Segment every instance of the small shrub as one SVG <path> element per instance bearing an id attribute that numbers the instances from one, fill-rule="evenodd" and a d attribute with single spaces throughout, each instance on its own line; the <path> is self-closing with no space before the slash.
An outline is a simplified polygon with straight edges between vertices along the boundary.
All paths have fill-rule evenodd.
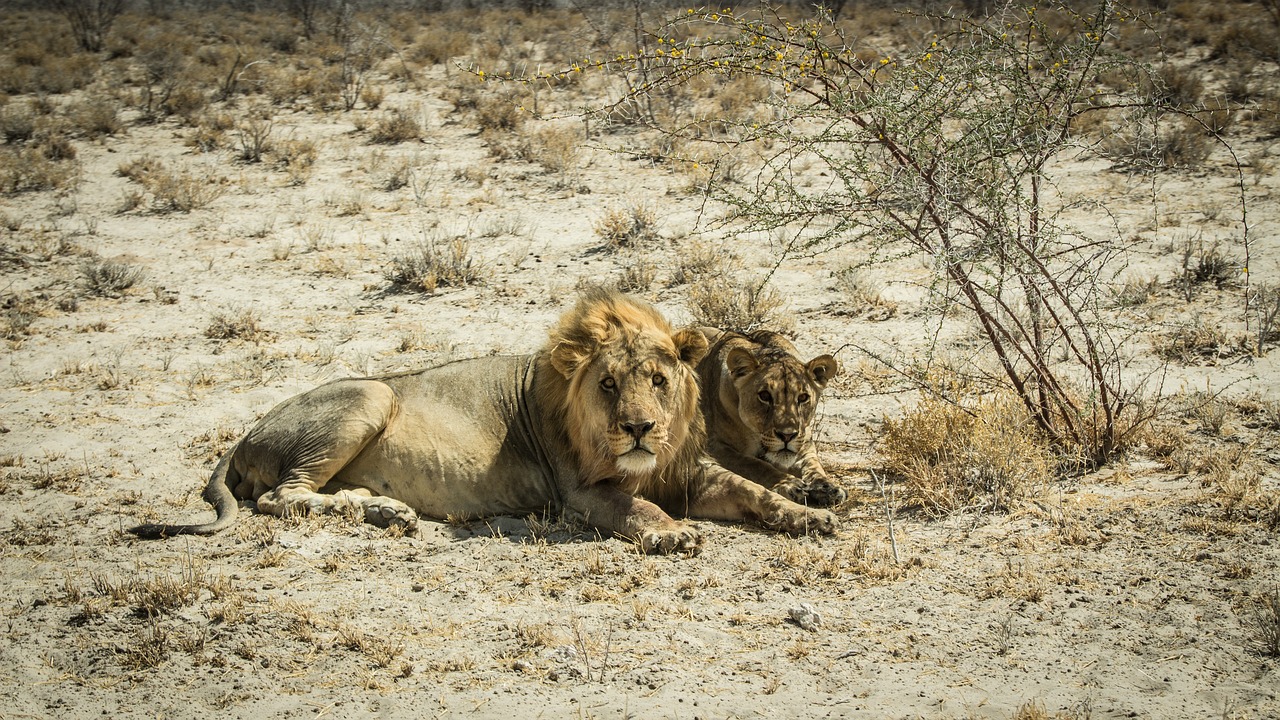
<path id="1" fill-rule="evenodd" d="M 182 167 L 173 170 L 148 155 L 119 165 L 117 173 L 143 185 L 153 196 L 157 208 L 161 210 L 187 212 L 204 207 L 222 195 L 226 186 L 226 179 Z"/>
<path id="2" fill-rule="evenodd" d="M 519 108 L 515 97 L 509 94 L 484 95 L 477 100 L 475 110 L 475 122 L 482 131 L 498 131 L 511 132 L 516 130 L 524 123 L 525 115 Z"/>
<path id="3" fill-rule="evenodd" d="M 106 95 L 95 95 L 71 105 L 68 110 L 68 117 L 72 125 L 87 137 L 93 138 L 120 133 L 123 128 L 115 101 Z"/>
<path id="4" fill-rule="evenodd" d="M 472 35 L 464 31 L 434 26 L 425 29 L 417 41 L 409 48 L 408 57 L 413 62 L 435 64 L 446 63 L 452 58 L 466 53 L 471 49 Z M 443 17 L 439 19 L 442 25 L 446 22 Z"/>
<path id="5" fill-rule="evenodd" d="M 218 340 L 245 340 L 257 343 L 271 335 L 261 327 L 260 315 L 249 309 L 231 309 L 227 311 L 215 313 L 204 333 L 207 338 Z"/>
<path id="6" fill-rule="evenodd" d="M 657 230 L 657 212 L 645 203 L 636 203 L 626 208 L 611 208 L 595 223 L 594 228 L 597 235 L 613 248 L 623 248 L 636 247 L 656 241 L 659 237 Z"/>
<path id="7" fill-rule="evenodd" d="M 1231 337 L 1228 332 L 1215 323 L 1207 322 L 1200 316 L 1196 316 L 1192 321 L 1177 324 L 1172 329 L 1153 338 L 1153 348 L 1157 355 L 1163 359 L 1186 364 L 1215 364 L 1218 360 L 1239 354 L 1243 349 L 1241 339 Z"/>
<path id="8" fill-rule="evenodd" d="M 656 278 L 656 266 L 651 262 L 642 260 L 630 264 L 625 267 L 622 275 L 619 279 L 617 285 L 618 289 L 624 292 L 640 292 L 649 290 Z"/>
<path id="9" fill-rule="evenodd" d="M 412 291 L 434 294 L 439 286 L 462 287 L 480 282 L 482 268 L 472 259 L 469 242 L 464 238 L 458 237 L 442 242 L 430 237 L 404 254 L 394 257 L 385 276 L 395 290 Z"/>
<path id="10" fill-rule="evenodd" d="M 1241 264 L 1238 259 L 1223 252 L 1218 244 L 1215 243 L 1207 248 L 1201 245 L 1196 253 L 1194 266 L 1188 270 L 1192 273 L 1192 279 L 1197 283 L 1212 283 L 1216 288 L 1221 289 L 1235 282 L 1239 273 Z"/>
<path id="11" fill-rule="evenodd" d="M 374 124 L 370 132 L 372 142 L 380 144 L 396 144 L 413 140 L 417 140 L 422 137 L 423 131 L 419 113 L 401 108 L 396 108 L 384 113 Z"/>
<path id="12" fill-rule="evenodd" d="M 1140 121 L 1111 128 L 1104 136 L 1100 148 L 1102 155 L 1111 159 L 1123 168 L 1147 172 L 1158 170 L 1197 166 L 1207 159 L 1213 147 L 1213 138 L 1205 133 L 1202 125 L 1193 118 L 1183 117 L 1175 121 Z"/>
<path id="13" fill-rule="evenodd" d="M 549 171 L 564 174 L 576 169 L 581 153 L 581 139 L 578 131 L 570 127 L 543 127 L 532 133 L 524 135 L 517 154 L 524 160 L 540 164 Z"/>
<path id="14" fill-rule="evenodd" d="M 1198 103 L 1204 88 L 1204 82 L 1198 71 L 1192 68 L 1182 68 L 1169 63 L 1160 68 L 1151 79 L 1151 85 L 1148 89 L 1148 95 L 1152 101 L 1158 104 L 1179 109 L 1193 109 Z"/>
<path id="15" fill-rule="evenodd" d="M 1262 655 L 1270 657 L 1280 657 L 1280 590 L 1274 589 L 1269 593 L 1263 593 L 1257 599 L 1252 609 L 1252 634 L 1258 650 Z"/>
<path id="16" fill-rule="evenodd" d="M 681 248 L 677 260 L 677 265 L 671 280 L 671 285 L 681 285 L 695 282 L 705 276 L 715 273 L 728 273 L 734 269 L 735 259 L 724 250 L 705 243 L 694 242 Z"/>
<path id="17" fill-rule="evenodd" d="M 865 313 L 870 320 L 885 320 L 896 314 L 898 307 L 896 302 L 885 299 L 882 295 L 882 286 L 880 282 L 861 269 L 849 268 L 836 274 L 835 279 L 835 286 L 848 300 L 853 313 Z"/>
<path id="18" fill-rule="evenodd" d="M 50 159 L 44 148 L 35 147 L 9 148 L 0 148 L 0 192 L 11 193 L 61 189 L 74 183 L 78 177 L 78 166 L 71 161 Z"/>
<path id="19" fill-rule="evenodd" d="M 375 110 L 379 108 L 385 97 L 385 91 L 381 87 L 367 86 L 360 91 L 360 99 L 366 107 L 371 110 Z"/>
<path id="20" fill-rule="evenodd" d="M 960 509 L 975 506 L 1002 512 L 1013 508 L 1017 501 L 1041 491 L 1050 481 L 1055 462 L 1047 442 L 1037 434 L 1023 404 L 1009 395 L 988 397 L 969 396 L 954 404 L 932 396 L 925 398 L 913 409 L 899 419 L 887 419 L 877 447 L 886 469 L 903 479 L 908 504 L 942 516 Z"/>
<path id="21" fill-rule="evenodd" d="M 261 162 L 263 155 L 272 149 L 272 139 L 273 123 L 268 116 L 259 115 L 250 118 L 240 123 L 237 128 L 237 138 L 241 149 L 238 157 L 245 162 L 252 163 Z"/>
<path id="22" fill-rule="evenodd" d="M 103 260 L 98 259 L 84 263 L 81 267 L 82 283 L 86 291 L 92 294 L 105 297 L 118 297 L 125 291 L 143 280 L 146 274 L 144 269 L 126 262 Z"/>
<path id="23" fill-rule="evenodd" d="M 32 138 L 36 130 L 36 117 L 29 103 L 22 103 L 14 102 L 0 107 L 0 132 L 5 142 L 10 144 L 24 142 Z"/>
<path id="24" fill-rule="evenodd" d="M 275 145 L 274 152 L 277 162 L 285 171 L 289 179 L 290 184 L 296 186 L 303 185 L 309 178 L 318 155 L 317 145 L 312 141 L 305 139 L 289 139 Z"/>
<path id="25" fill-rule="evenodd" d="M 695 324 L 742 332 L 749 332 L 765 327 L 787 329 L 781 311 L 785 305 L 777 292 L 766 286 L 757 286 L 736 281 L 731 275 L 706 275 L 694 282 L 689 288 L 687 303 L 693 315 Z"/>
<path id="26" fill-rule="evenodd" d="M 1155 295 L 1159 285 L 1158 278 L 1152 277 L 1147 279 L 1132 277 L 1123 281 L 1121 285 L 1110 290 L 1111 302 L 1112 307 L 1125 308 L 1141 306 L 1149 302 Z"/>
<path id="27" fill-rule="evenodd" d="M 30 296 L 9 294 L 0 299 L 0 338 L 12 341 L 19 341 L 30 333 L 30 327 L 40 315 L 39 309 L 34 299 Z"/>

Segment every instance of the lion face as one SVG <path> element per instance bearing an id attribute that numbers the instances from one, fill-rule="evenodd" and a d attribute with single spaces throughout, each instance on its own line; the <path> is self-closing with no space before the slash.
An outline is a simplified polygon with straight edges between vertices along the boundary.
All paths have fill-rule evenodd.
<path id="1" fill-rule="evenodd" d="M 563 406 L 569 435 L 587 474 L 641 483 L 668 465 L 689 438 L 690 425 L 697 413 L 698 389 L 694 366 L 708 348 L 704 336 L 696 330 L 673 331 L 649 306 L 625 305 L 604 314 L 585 337 L 562 337 L 551 350 L 551 364 L 569 382 Z"/>
<path id="2" fill-rule="evenodd" d="M 729 351 L 726 361 L 737 395 L 736 412 L 740 421 L 758 437 L 760 455 L 779 469 L 789 469 L 795 464 L 801 447 L 808 442 L 808 432 L 822 390 L 837 371 L 837 363 L 831 355 L 822 355 L 805 364 L 786 351 L 767 349 L 754 353 L 746 348 L 739 347 Z"/>

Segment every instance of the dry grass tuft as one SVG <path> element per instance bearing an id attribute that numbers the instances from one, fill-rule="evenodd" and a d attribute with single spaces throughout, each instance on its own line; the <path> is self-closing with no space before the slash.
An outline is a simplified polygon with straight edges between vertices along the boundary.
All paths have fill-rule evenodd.
<path id="1" fill-rule="evenodd" d="M 153 196 L 155 208 L 162 211 L 189 212 L 206 206 L 222 195 L 226 188 L 226 179 L 208 172 L 184 167 L 171 168 L 148 155 L 119 165 L 117 173 L 142 185 Z"/>
<path id="2" fill-rule="evenodd" d="M 1252 635 L 1259 653 L 1268 657 L 1280 657 L 1280 590 L 1274 589 L 1270 592 L 1259 595 L 1254 604 L 1249 618 L 1252 623 Z"/>
<path id="3" fill-rule="evenodd" d="M 204 333 L 206 337 L 217 340 L 245 340 L 257 343 L 271 335 L 262 327 L 260 317 L 256 312 L 250 309 L 231 309 L 226 311 L 215 313 Z"/>
<path id="4" fill-rule="evenodd" d="M 374 124 L 370 131 L 370 141 L 379 144 L 396 144 L 420 139 L 424 133 L 419 111 L 402 108 L 393 108 L 383 113 Z"/>
<path id="5" fill-rule="evenodd" d="M 626 208 L 610 208 L 594 224 L 595 233 L 612 248 L 633 248 L 659 240 L 657 212 L 646 203 L 636 203 Z"/>
<path id="6" fill-rule="evenodd" d="M 125 291 L 143 280 L 146 275 L 144 268 L 125 262 L 96 259 L 85 262 L 81 267 L 81 281 L 86 291 L 94 295 L 106 297 L 118 297 Z"/>
<path id="7" fill-rule="evenodd" d="M 903 478 L 906 504 L 938 516 L 973 507 L 1006 512 L 1021 499 L 1039 493 L 1051 480 L 1056 460 L 1047 442 L 1036 432 L 1023 404 L 1010 395 L 1001 394 L 984 397 L 969 397 L 955 403 L 928 396 L 901 418 L 887 419 L 877 447 L 887 470 Z"/>
<path id="8" fill-rule="evenodd" d="M 432 294 L 441 286 L 452 287 L 463 287 L 481 282 L 483 269 L 471 256 L 470 244 L 466 238 L 456 237 L 447 241 L 440 241 L 432 236 L 407 252 L 392 258 L 391 265 L 385 276 L 395 290 L 421 292 Z"/>
<path id="9" fill-rule="evenodd" d="M 1215 364 L 1222 359 L 1248 352 L 1244 336 L 1233 336 L 1219 324 L 1208 321 L 1197 315 L 1192 320 L 1176 324 L 1170 330 L 1153 336 L 1152 340 L 1153 350 L 1160 358 L 1185 364 Z"/>
<path id="10" fill-rule="evenodd" d="M 785 302 L 780 294 L 766 285 L 757 286 L 739 281 L 728 275 L 707 275 L 698 279 L 689 287 L 687 301 L 695 324 L 704 325 L 742 332 L 749 332 L 765 327 L 783 331 L 790 329 L 791 322 L 784 312 Z"/>

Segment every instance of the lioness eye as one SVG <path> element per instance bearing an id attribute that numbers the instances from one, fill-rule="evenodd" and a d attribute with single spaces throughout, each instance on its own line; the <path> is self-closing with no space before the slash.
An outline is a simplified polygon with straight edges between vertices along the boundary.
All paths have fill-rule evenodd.
<path id="1" fill-rule="evenodd" d="M 666 384 L 667 380 L 663 375 L 659 374 L 655 374 L 652 379 L 653 385 L 656 387 L 661 387 Z"/>
<path id="2" fill-rule="evenodd" d="M 767 391 L 760 391 L 758 395 L 759 399 L 764 403 L 768 404 L 772 404 L 773 400 L 771 393 Z"/>
<path id="3" fill-rule="evenodd" d="M 809 402 L 810 397 L 807 393 L 802 393 L 797 396 L 797 401 L 802 404 Z"/>
<path id="4" fill-rule="evenodd" d="M 600 381 L 600 385 L 603 389 L 607 391 L 613 391 L 616 387 L 616 381 L 611 377 L 606 377 Z"/>

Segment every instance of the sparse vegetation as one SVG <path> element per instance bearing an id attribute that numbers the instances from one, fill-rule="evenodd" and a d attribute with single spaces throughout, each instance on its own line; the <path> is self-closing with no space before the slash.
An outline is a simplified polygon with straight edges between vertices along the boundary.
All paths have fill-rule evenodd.
<path id="1" fill-rule="evenodd" d="M 483 270 L 472 258 L 469 241 L 461 237 L 443 239 L 429 234 L 426 239 L 405 253 L 392 258 L 390 267 L 385 276 L 394 290 L 433 293 L 440 287 L 462 287 L 480 282 Z"/>
<path id="2" fill-rule="evenodd" d="M 85 288 L 90 294 L 115 298 L 144 279 L 146 274 L 144 269 L 128 262 L 95 259 L 84 263 L 81 267 L 82 280 Z"/>
<path id="3" fill-rule="evenodd" d="M 739 281 L 731 276 L 707 275 L 693 282 L 688 291 L 688 304 L 696 324 L 743 332 L 750 332 L 762 328 L 789 329 L 783 311 L 786 303 L 779 293 L 767 285 Z"/>
<path id="4" fill-rule="evenodd" d="M 266 338 L 269 334 L 261 325 L 260 315 L 252 309 L 244 308 L 233 308 L 228 310 L 215 313 L 204 332 L 206 337 L 217 340 L 244 340 L 256 343 Z"/>
<path id="5" fill-rule="evenodd" d="M 1016 507 L 1018 502 L 1046 490 L 1057 466 L 1053 452 L 1015 398 L 1006 394 L 985 398 L 969 394 L 950 402 L 939 397 L 926 397 L 913 409 L 898 419 L 887 419 L 877 448 L 887 470 L 903 479 L 904 503 L 942 517 L 956 511 L 1006 511 Z"/>
<path id="6" fill-rule="evenodd" d="M 642 247 L 653 243 L 659 239 L 657 228 L 658 222 L 656 210 L 641 202 L 626 208 L 610 208 L 598 219 L 594 226 L 595 233 L 611 247 L 615 248 Z"/>
<path id="7" fill-rule="evenodd" d="M 1252 632 L 1259 654 L 1270 657 L 1280 657 L 1280 590 L 1273 589 L 1257 596 L 1251 609 Z"/>
<path id="8" fill-rule="evenodd" d="M 1267 693 L 1162 693 L 1211 667 L 1221 688 L 1253 688 L 1276 661 L 1280 598 L 1271 577 L 1279 519 L 1280 404 L 1271 356 L 1279 339 L 1274 201 L 1280 116 L 1276 0 L 1223 3 L 1153 0 L 1106 4 L 1123 22 L 1089 25 L 1096 3 L 888 2 L 787 3 L 694 9 L 649 3 L 244 1 L 228 4 L 143 0 L 128 3 L 91 53 L 52 4 L 21 0 L 0 21 L 0 333 L 6 352 L 0 388 L 0 568 L 9 589 L 4 656 L 13 663 L 8 705 L 34 713 L 265 716 L 287 705 L 317 716 L 377 714 L 429 688 L 427 715 L 495 715 L 531 705 L 549 716 L 593 716 L 644 704 L 643 714 L 856 713 L 1084 720 L 1116 705 L 1116 688 L 1093 682 L 1090 648 L 1106 645 L 1108 670 L 1147 689 L 1138 709 L 1156 716 L 1271 717 Z M 697 522 L 707 547 L 700 557 L 652 558 L 554 512 L 519 518 L 423 518 L 414 539 L 340 515 L 269 516 L 242 502 L 237 527 L 221 535 L 143 543 L 119 531 L 133 522 L 208 518 L 199 494 L 216 462 L 277 399 L 327 380 L 539 348 L 547 320 L 573 301 L 573 288 L 602 282 L 646 295 L 675 323 L 783 330 L 806 357 L 832 351 L 844 369 L 825 389 L 811 432 L 829 473 L 849 491 L 834 538 L 781 538 L 723 522 Z M 866 667 L 927 667 L 908 694 Z M 821 630 L 809 635 L 788 612 L 805 603 L 822 611 Z M 1119 411 L 1107 446 L 1104 393 L 1118 387 Z M 1065 665 L 1084 671 L 1083 684 L 1054 684 Z M 996 50 L 1002 62 L 969 64 L 973 54 Z M 1034 415 L 1048 406 L 1055 439 Z M 1026 677 L 1050 678 L 1020 696 Z"/>
<path id="9" fill-rule="evenodd" d="M 395 108 L 384 112 L 376 121 L 370 131 L 370 142 L 381 144 L 397 144 L 420 139 L 423 133 L 422 122 L 418 111 L 404 108 Z"/>

